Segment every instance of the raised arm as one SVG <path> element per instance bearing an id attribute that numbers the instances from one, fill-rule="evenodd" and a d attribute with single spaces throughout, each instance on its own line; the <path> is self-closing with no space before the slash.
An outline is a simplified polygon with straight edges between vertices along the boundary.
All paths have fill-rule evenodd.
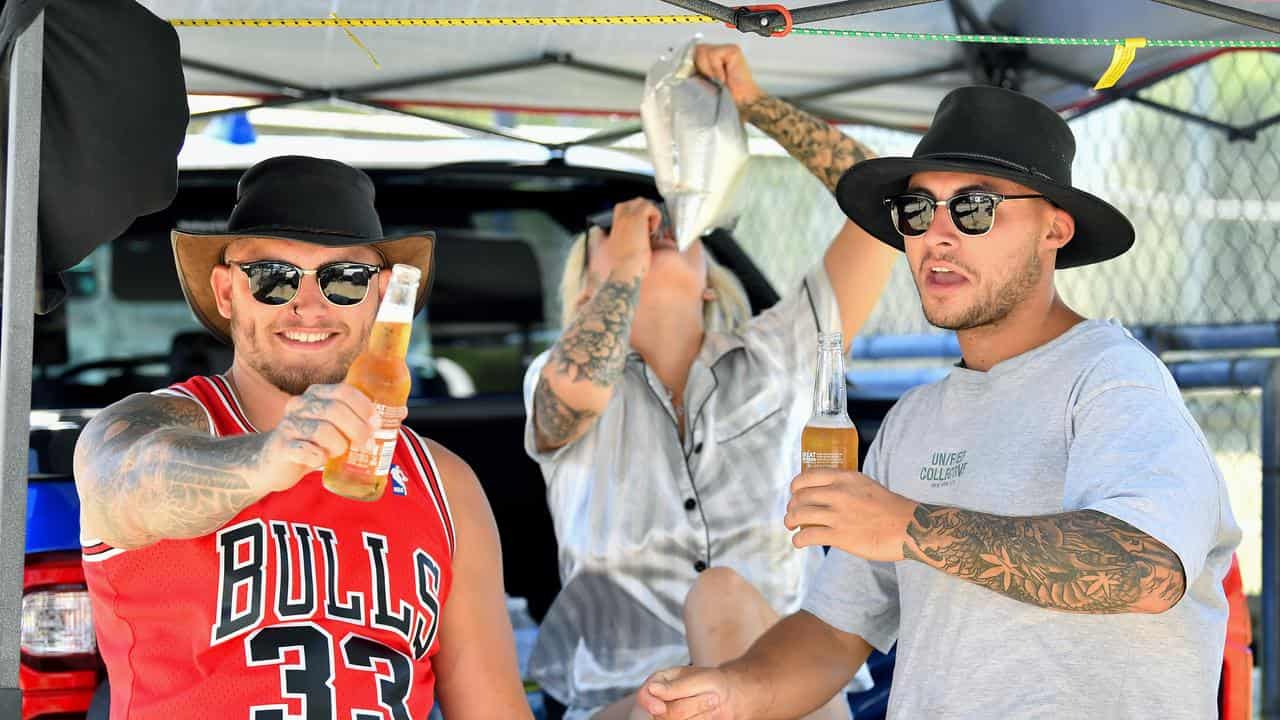
<path id="1" fill-rule="evenodd" d="M 846 685 L 869 656 L 872 647 L 859 636 L 840 631 L 807 612 L 801 611 L 780 621 L 762 635 L 743 656 L 717 668 L 675 668 L 659 672 L 649 678 L 638 694 L 638 708 L 650 717 L 662 720 L 685 720 L 689 718 L 713 718 L 717 720 L 781 720 L 806 716 L 821 707 Z"/>
<path id="2" fill-rule="evenodd" d="M 453 561 L 453 585 L 441 617 L 440 652 L 434 661 L 438 695 L 445 715 L 452 720 L 484 720 L 490 718 L 532 719 L 532 715 L 519 676 L 513 632 L 506 609 L 501 553 L 496 525 L 486 498 L 474 473 L 464 461 L 438 444 L 428 441 L 446 486 L 456 531 L 456 549 Z"/>
<path id="3" fill-rule="evenodd" d="M 141 394 L 133 395 L 107 408 L 90 420 L 76 444 L 73 470 L 81 503 L 82 534 L 120 548 L 135 548 L 162 540 L 198 537 L 217 530 L 246 507 L 271 492 L 290 488 L 308 471 L 345 452 L 351 442 L 363 442 L 372 431 L 372 404 L 362 393 L 347 385 L 317 385 L 290 402 L 283 421 L 271 432 L 220 438 L 211 436 L 207 416 L 197 403 L 186 398 Z"/>
<path id="4" fill-rule="evenodd" d="M 533 398 L 534 424 L 539 450 L 549 451 L 566 445 L 584 434 L 607 405 L 624 368 L 641 285 L 650 263 L 650 231 L 657 227 L 661 215 L 652 203 L 638 199 L 615 206 L 612 232 L 607 237 L 597 233 L 588 238 L 588 251 L 598 257 L 588 265 L 584 295 L 572 321 L 554 345 L 538 379 Z"/>
<path id="5" fill-rule="evenodd" d="M 868 148 L 830 124 L 778 98 L 767 95 L 756 85 L 740 48 L 734 45 L 704 45 L 695 51 L 695 62 L 700 72 L 726 85 L 739 108 L 742 118 L 770 136 L 803 165 L 830 191 L 834 191 L 839 180 L 851 166 L 875 156 Z M 847 347 L 870 315 L 888 280 L 891 269 L 899 254 L 852 222 L 846 221 L 824 255 L 824 264 L 838 299 L 844 341 Z"/>

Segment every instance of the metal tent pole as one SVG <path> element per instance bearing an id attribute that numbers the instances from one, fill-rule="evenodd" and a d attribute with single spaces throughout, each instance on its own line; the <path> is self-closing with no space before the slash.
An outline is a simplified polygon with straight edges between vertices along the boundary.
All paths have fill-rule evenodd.
<path id="1" fill-rule="evenodd" d="M 1218 19 L 1274 33 L 1280 34 L 1280 19 L 1238 8 L 1225 5 L 1207 0 L 1153 0 L 1158 3 Z"/>
<path id="2" fill-rule="evenodd" d="M 791 9 L 793 21 L 797 25 L 825 20 L 834 19 L 934 2 L 939 0 L 847 0 L 843 2 L 835 2 L 819 5 Z"/>
<path id="3" fill-rule="evenodd" d="M 12 50 L 8 110 L 8 131 L 6 155 L 2 316 L 0 330 L 0 456 L 3 460 L 3 475 L 0 479 L 0 718 L 21 718 L 21 692 L 19 685 L 22 583 L 25 551 L 25 526 L 37 247 L 37 218 L 41 120 L 44 16 L 42 11 L 17 39 Z"/>

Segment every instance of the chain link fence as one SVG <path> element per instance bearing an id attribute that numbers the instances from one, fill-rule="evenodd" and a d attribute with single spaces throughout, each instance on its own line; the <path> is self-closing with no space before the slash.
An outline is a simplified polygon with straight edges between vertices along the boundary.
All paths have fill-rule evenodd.
<path id="1" fill-rule="evenodd" d="M 1069 305 L 1087 316 L 1117 319 L 1130 326 L 1274 322 L 1280 317 L 1280 124 L 1260 131 L 1254 140 L 1230 139 L 1224 130 L 1123 100 L 1072 121 L 1077 141 L 1074 183 L 1118 206 L 1134 223 L 1138 239 L 1132 251 L 1111 262 L 1057 273 L 1058 288 Z M 735 233 L 778 289 L 792 288 L 815 262 L 844 220 L 831 195 L 797 163 L 784 157 L 754 157 L 739 193 L 742 212 Z M 1187 404 L 1207 435 L 1228 482 L 1235 512 L 1245 534 L 1239 553 L 1247 593 L 1257 595 L 1261 581 L 1260 394 L 1256 389 L 1187 392 Z M 1224 53 L 1141 92 L 1145 98 L 1229 125 L 1245 127 L 1280 113 L 1280 54 L 1267 52 Z M 865 331 L 869 336 L 936 332 L 923 317 L 914 283 L 904 261 L 900 261 Z M 910 155 L 919 136 L 873 128 L 848 128 L 848 132 L 880 155 Z M 1280 347 L 1249 352 L 1280 354 Z M 1165 355 L 1166 362 L 1186 357 L 1182 355 Z"/>

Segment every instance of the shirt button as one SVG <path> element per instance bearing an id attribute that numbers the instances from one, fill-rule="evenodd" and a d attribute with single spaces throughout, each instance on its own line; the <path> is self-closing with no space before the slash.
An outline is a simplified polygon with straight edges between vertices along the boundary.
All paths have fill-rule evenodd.
<path id="1" fill-rule="evenodd" d="M 696 508 L 697 504 L 696 500 L 692 498 L 688 498 L 684 503 L 684 508 L 688 511 L 692 511 Z"/>
<path id="2" fill-rule="evenodd" d="M 697 560 L 693 566 L 696 572 L 700 573 L 707 569 L 707 566 L 705 562 L 701 560 Z"/>
<path id="3" fill-rule="evenodd" d="M 696 454 L 701 454 L 703 447 L 703 442 L 697 442 L 694 447 L 693 452 Z"/>

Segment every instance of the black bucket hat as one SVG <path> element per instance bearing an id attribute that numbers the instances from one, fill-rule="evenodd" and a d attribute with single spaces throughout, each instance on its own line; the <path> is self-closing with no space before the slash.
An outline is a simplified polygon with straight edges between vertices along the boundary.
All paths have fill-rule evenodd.
<path id="1" fill-rule="evenodd" d="M 972 173 L 1011 180 L 1029 187 L 1069 213 L 1076 223 L 1074 238 L 1057 252 L 1056 268 L 1084 266 L 1113 258 L 1127 251 L 1134 243 L 1134 230 L 1128 219 L 1116 208 L 1095 196 L 1071 186 L 1071 165 L 1075 152 L 1075 140 L 1069 125 L 1054 110 L 1019 92 L 988 86 L 971 86 L 955 89 L 942 99 L 931 125 L 910 158 L 874 158 L 852 166 L 840 180 L 835 192 L 840 206 L 849 218 L 881 241 L 903 251 L 904 240 L 894 227 L 884 199 L 905 191 L 909 178 L 918 172 L 937 171 Z"/>
<path id="2" fill-rule="evenodd" d="M 171 237 L 179 280 L 188 302 L 197 319 L 219 339 L 230 342 L 230 322 L 218 313 L 211 282 L 211 269 L 225 261 L 224 252 L 230 241 L 246 237 L 286 239 L 330 247 L 370 246 L 382 256 L 387 266 L 404 263 L 419 268 L 422 274 L 415 305 L 415 314 L 422 308 L 430 291 L 434 234 L 427 232 L 385 238 L 374 204 L 374 186 L 367 173 L 337 161 L 299 156 L 282 156 L 264 160 L 245 171 L 237 186 L 237 200 L 224 233 L 197 233 L 172 230 Z"/>

